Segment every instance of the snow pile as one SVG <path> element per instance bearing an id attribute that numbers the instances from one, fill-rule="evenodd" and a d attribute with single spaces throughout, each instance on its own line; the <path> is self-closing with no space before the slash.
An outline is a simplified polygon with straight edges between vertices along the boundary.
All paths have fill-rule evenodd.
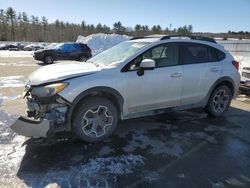
<path id="1" fill-rule="evenodd" d="M 99 53 L 115 45 L 125 41 L 132 37 L 130 37 L 126 35 L 111 34 L 107 34 L 100 33 L 96 34 L 93 34 L 86 37 L 79 35 L 77 39 L 77 42 L 84 43 L 88 45 L 91 49 L 92 51 L 92 55 L 98 54 Z"/>

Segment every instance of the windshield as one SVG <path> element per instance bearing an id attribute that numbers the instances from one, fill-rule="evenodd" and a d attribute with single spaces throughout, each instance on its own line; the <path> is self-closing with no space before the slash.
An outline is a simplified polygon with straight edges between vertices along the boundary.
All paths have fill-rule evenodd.
<path id="1" fill-rule="evenodd" d="M 104 51 L 97 55 L 89 59 L 87 62 L 92 62 L 96 64 L 108 66 L 116 62 L 125 60 L 126 59 L 131 56 L 137 52 L 146 45 L 150 43 L 146 42 L 135 42 L 127 41 L 129 42 L 124 42 L 117 45 L 109 49 Z"/>
<path id="2" fill-rule="evenodd" d="M 56 49 L 63 49 L 63 45 L 65 44 L 62 43 L 60 43 L 51 48 Z"/>

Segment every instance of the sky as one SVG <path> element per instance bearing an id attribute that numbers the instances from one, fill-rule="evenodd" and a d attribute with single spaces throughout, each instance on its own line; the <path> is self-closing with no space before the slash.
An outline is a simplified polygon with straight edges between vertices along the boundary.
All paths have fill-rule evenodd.
<path id="1" fill-rule="evenodd" d="M 101 23 L 112 27 L 114 22 L 121 21 L 124 26 L 133 27 L 137 24 L 147 25 L 151 27 L 158 24 L 164 28 L 169 27 L 172 23 L 172 28 L 176 28 L 180 26 L 192 24 L 195 32 L 227 32 L 228 30 L 235 31 L 250 31 L 250 0 L 69 0 L 0 0 L 0 9 L 6 9 L 10 7 L 14 8 L 17 12 L 22 12 L 24 11 L 30 15 L 40 16 L 45 16 L 50 23 L 57 19 L 80 24 L 83 19 L 88 24 L 95 24 Z"/>

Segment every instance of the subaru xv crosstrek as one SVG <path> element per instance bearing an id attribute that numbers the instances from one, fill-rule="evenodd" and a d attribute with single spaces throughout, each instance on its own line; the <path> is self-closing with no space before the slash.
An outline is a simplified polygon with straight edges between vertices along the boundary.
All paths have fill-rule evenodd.
<path id="1" fill-rule="evenodd" d="M 92 57 L 91 50 L 86 44 L 80 43 L 70 42 L 66 42 L 68 43 L 61 43 L 53 47 L 48 48 L 35 51 L 33 56 L 35 60 L 43 61 L 46 64 L 50 64 L 58 60 L 67 60 L 84 61 L 91 57 Z"/>
<path id="2" fill-rule="evenodd" d="M 238 88 L 240 81 L 240 76 L 237 69 L 239 65 L 227 51 L 212 39 L 198 36 L 149 36 L 141 38 L 135 38 L 117 45 L 91 58 L 83 63 L 69 62 L 43 67 L 32 73 L 25 88 L 24 96 L 27 100 L 28 109 L 27 114 L 29 118 L 21 116 L 11 127 L 17 133 L 30 137 L 52 137 L 59 132 L 71 132 L 81 139 L 90 142 L 98 141 L 109 137 L 117 127 L 119 120 L 163 113 L 174 110 L 181 110 L 195 108 L 203 108 L 211 116 L 216 117 L 221 116 L 228 110 L 230 103 Z"/>

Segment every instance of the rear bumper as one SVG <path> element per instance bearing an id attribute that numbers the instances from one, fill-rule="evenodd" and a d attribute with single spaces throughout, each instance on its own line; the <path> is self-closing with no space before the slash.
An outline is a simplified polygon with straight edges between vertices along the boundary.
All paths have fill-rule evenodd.
<path id="1" fill-rule="evenodd" d="M 246 84 L 241 83 L 239 87 L 239 90 L 245 92 L 250 93 L 250 87 L 245 85 Z"/>
<path id="2" fill-rule="evenodd" d="M 35 138 L 44 137 L 48 137 L 52 132 L 52 126 L 51 121 L 47 120 L 38 121 L 27 118 L 25 117 L 21 116 L 10 126 L 13 131 L 21 135 L 29 137 L 37 137 Z"/>

